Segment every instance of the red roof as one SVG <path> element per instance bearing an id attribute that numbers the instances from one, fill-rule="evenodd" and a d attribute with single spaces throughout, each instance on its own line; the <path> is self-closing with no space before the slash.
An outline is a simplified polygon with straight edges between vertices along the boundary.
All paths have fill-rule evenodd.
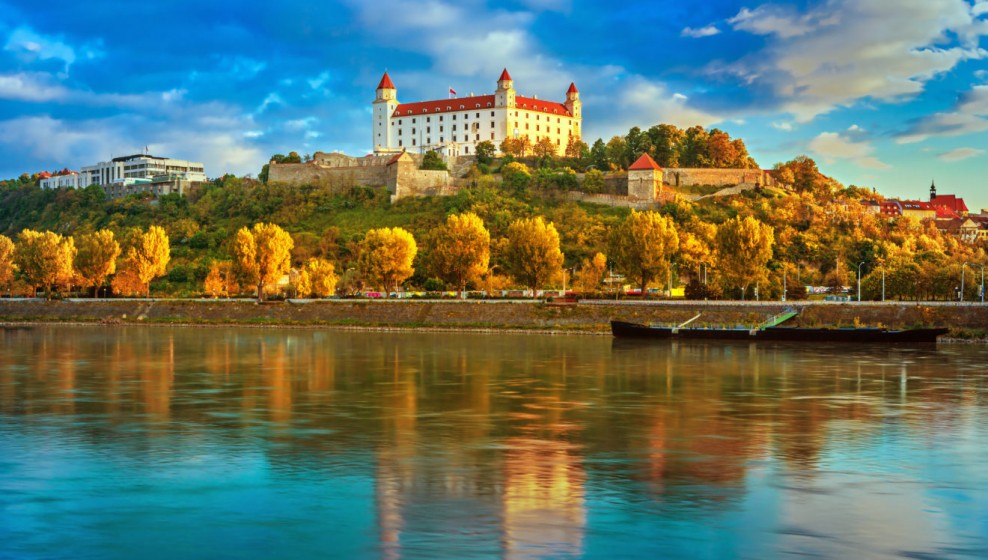
<path id="1" fill-rule="evenodd" d="M 504 69 L 503 69 L 502 73 L 499 78 L 498 81 L 502 81 L 506 80 L 508 81 L 512 81 L 512 79 L 506 68 Z"/>
<path id="2" fill-rule="evenodd" d="M 662 169 L 646 152 L 627 169 L 630 170 L 660 170 Z"/>
<path id="3" fill-rule="evenodd" d="M 578 93 L 578 89 L 576 88 L 575 83 L 571 82 L 571 83 L 567 91 L 568 95 L 570 93 Z"/>
<path id="4" fill-rule="evenodd" d="M 954 195 L 937 195 L 929 202 L 936 206 L 943 206 L 955 212 L 968 212 L 968 209 L 963 199 L 964 198 L 959 198 Z"/>
<path id="5" fill-rule="evenodd" d="M 43 171 L 38 173 L 40 179 L 46 179 L 52 177 L 52 174 L 49 172 Z"/>
<path id="6" fill-rule="evenodd" d="M 442 113 L 480 109 L 495 108 L 495 95 L 483 95 L 469 97 L 406 103 L 399 104 L 393 113 L 391 117 L 409 117 L 426 114 Z M 516 96 L 516 108 L 563 116 L 571 116 L 564 104 L 531 98 Z"/>
<path id="7" fill-rule="evenodd" d="M 936 213 L 936 219 L 955 219 L 959 218 L 958 214 L 949 208 L 945 206 L 934 206 Z"/>
<path id="8" fill-rule="evenodd" d="M 377 89 L 396 89 L 387 72 L 385 72 L 382 77 L 381 81 L 377 87 Z"/>

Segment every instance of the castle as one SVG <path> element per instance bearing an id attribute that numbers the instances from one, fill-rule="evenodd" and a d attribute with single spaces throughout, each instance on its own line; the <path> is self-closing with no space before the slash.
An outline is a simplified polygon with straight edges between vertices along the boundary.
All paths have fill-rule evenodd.
<path id="1" fill-rule="evenodd" d="M 386 71 L 377 87 L 373 107 L 372 146 L 375 154 L 405 151 L 423 153 L 433 150 L 445 156 L 474 155 L 478 142 L 491 141 L 497 149 L 506 138 L 525 139 L 532 145 L 546 138 L 555 145 L 557 155 L 564 155 L 568 144 L 581 138 L 582 109 L 578 90 L 573 82 L 569 86 L 564 104 L 517 95 L 511 75 L 504 69 L 497 82 L 497 88 L 493 94 L 450 99 L 401 103 L 397 99 L 397 89 Z"/>

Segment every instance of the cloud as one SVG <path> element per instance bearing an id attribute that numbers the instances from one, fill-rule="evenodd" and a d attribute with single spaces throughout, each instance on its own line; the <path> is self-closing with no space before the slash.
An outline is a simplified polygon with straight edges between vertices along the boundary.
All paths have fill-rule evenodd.
<path id="1" fill-rule="evenodd" d="M 800 13 L 793 8 L 767 4 L 751 10 L 746 8 L 729 20 L 734 29 L 767 37 L 765 47 L 723 68 L 751 85 L 766 87 L 777 96 L 780 109 L 793 114 L 801 123 L 841 106 L 849 106 L 866 99 L 893 102 L 905 100 L 922 92 L 927 82 L 953 69 L 962 61 L 985 58 L 988 52 L 978 47 L 979 39 L 988 34 L 988 24 L 974 16 L 970 4 L 964 0 L 830 0 L 815 8 Z"/>
<path id="2" fill-rule="evenodd" d="M 945 137 L 958 136 L 983 132 L 988 129 L 988 86 L 975 86 L 968 92 L 962 94 L 953 108 L 949 111 L 936 113 L 922 118 L 915 122 L 908 130 L 897 137 L 897 143 L 912 143 L 922 141 L 930 137 Z"/>
<path id="3" fill-rule="evenodd" d="M 966 147 L 962 147 L 941 153 L 936 156 L 939 160 L 950 163 L 960 161 L 986 153 L 985 149 L 979 149 Z"/>
<path id="4" fill-rule="evenodd" d="M 680 36 L 694 38 L 700 38 L 712 36 L 719 34 L 721 31 L 716 26 L 711 24 L 700 28 L 685 27 L 682 31 Z"/>
<path id="5" fill-rule="evenodd" d="M 89 44 L 81 46 L 77 55 L 77 49 L 66 43 L 61 39 L 39 33 L 27 26 L 19 26 L 12 31 L 3 49 L 14 54 L 23 60 L 30 63 L 38 60 L 61 60 L 64 64 L 64 72 L 68 72 L 70 67 L 80 56 L 85 60 L 92 60 L 103 56 L 102 50 L 96 46 Z"/>
<path id="6" fill-rule="evenodd" d="M 888 169 L 890 166 L 872 155 L 874 149 L 868 142 L 857 142 L 838 133 L 830 132 L 823 132 L 810 141 L 808 148 L 815 154 L 823 158 L 826 163 L 831 164 L 839 160 L 850 161 L 861 167 L 873 169 Z"/>
<path id="7" fill-rule="evenodd" d="M 771 126 L 776 129 L 788 132 L 792 131 L 794 128 L 792 123 L 785 121 L 777 121 L 771 123 Z"/>

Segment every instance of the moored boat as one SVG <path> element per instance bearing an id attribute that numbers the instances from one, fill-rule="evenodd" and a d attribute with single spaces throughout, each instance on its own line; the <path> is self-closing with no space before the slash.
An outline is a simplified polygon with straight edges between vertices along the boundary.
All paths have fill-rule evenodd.
<path id="1" fill-rule="evenodd" d="M 949 329 L 943 328 L 892 329 L 882 328 L 807 328 L 799 327 L 729 328 L 690 327 L 686 328 L 653 326 L 636 323 L 612 320 L 611 325 L 612 334 L 616 337 L 646 339 L 673 339 L 779 341 L 880 343 L 935 343 L 938 337 L 947 333 Z"/>

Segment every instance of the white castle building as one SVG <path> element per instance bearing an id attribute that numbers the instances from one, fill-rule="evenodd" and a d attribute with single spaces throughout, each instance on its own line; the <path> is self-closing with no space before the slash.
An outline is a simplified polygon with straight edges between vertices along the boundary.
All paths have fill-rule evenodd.
<path id="1" fill-rule="evenodd" d="M 39 185 L 43 188 L 84 188 L 91 185 L 100 185 L 110 198 L 141 192 L 150 192 L 157 195 L 174 193 L 183 194 L 185 184 L 203 182 L 207 181 L 203 163 L 152 156 L 145 153 L 113 158 L 109 161 L 83 167 L 78 173 L 71 172 L 42 179 Z"/>
<path id="2" fill-rule="evenodd" d="M 440 100 L 400 103 L 397 99 L 397 90 L 386 71 L 376 89 L 376 98 L 373 103 L 373 144 L 375 153 L 410 151 L 424 152 L 434 150 L 444 155 L 454 156 L 475 154 L 477 142 L 491 141 L 497 149 L 505 138 L 527 138 L 532 145 L 547 137 L 556 145 L 558 155 L 564 155 L 568 143 L 581 138 L 581 103 L 575 83 L 570 84 L 564 103 L 541 100 L 536 97 L 524 97 L 517 94 L 511 77 L 505 68 L 497 82 L 497 89 L 493 94 Z"/>

